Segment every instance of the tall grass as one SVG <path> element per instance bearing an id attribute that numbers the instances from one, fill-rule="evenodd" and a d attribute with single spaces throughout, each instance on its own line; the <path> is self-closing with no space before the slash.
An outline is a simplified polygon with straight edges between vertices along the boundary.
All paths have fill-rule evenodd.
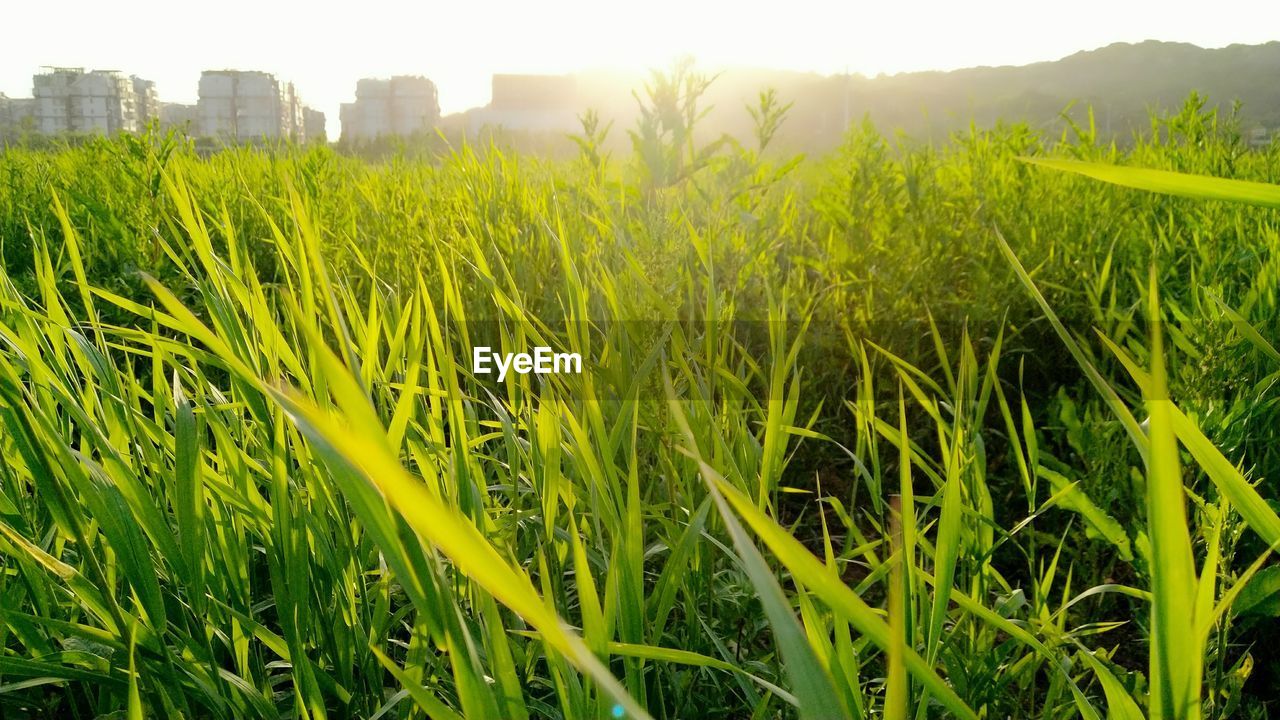
<path id="1" fill-rule="evenodd" d="M 655 78 L 632 159 L 599 155 L 600 129 L 589 120 L 578 162 L 549 162 L 490 146 L 374 165 L 321 148 L 229 149 L 204 157 L 175 137 L 105 140 L 52 152 L 12 149 L 0 154 L 0 251 L 0 712 L 21 716 L 568 718 L 633 717 L 1267 717 L 1271 703 L 1268 635 L 1279 607 L 1270 553 L 1280 539 L 1274 492 L 1275 351 L 1277 217 L 1268 209 L 1276 150 L 1251 152 L 1195 100 L 1127 149 L 1101 144 L 1087 127 L 1050 139 L 1017 125 L 958 136 L 946 147 L 912 147 L 858 126 L 834 158 L 803 161 L 768 145 L 786 109 L 762 95 L 755 144 L 694 145 L 701 78 Z M 514 351 L 545 344 L 584 355 L 583 375 L 515 376 L 500 384 L 470 372 L 472 347 Z"/>

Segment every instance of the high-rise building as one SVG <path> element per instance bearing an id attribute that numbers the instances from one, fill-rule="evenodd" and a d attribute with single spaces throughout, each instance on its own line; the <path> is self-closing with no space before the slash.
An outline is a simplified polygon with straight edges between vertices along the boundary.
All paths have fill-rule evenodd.
<path id="1" fill-rule="evenodd" d="M 160 103 L 159 110 L 159 117 L 162 128 L 178 130 L 188 134 L 194 134 L 198 131 L 199 118 L 197 105 L 191 104 L 169 103 Z"/>
<path id="2" fill-rule="evenodd" d="M 484 127 L 531 132 L 569 132 L 579 128 L 578 115 L 579 111 L 576 80 L 573 76 L 497 74 L 492 77 L 492 99 L 488 106 L 469 115 L 469 131 L 473 133 Z"/>
<path id="3" fill-rule="evenodd" d="M 139 121 L 135 81 L 115 71 L 86 71 L 81 68 L 51 68 L 46 72 L 35 75 L 33 79 L 33 89 L 37 130 L 43 134 L 78 133 L 96 133 L 109 134 L 138 131 Z"/>
<path id="4" fill-rule="evenodd" d="M 396 76 L 391 79 L 390 84 L 391 99 L 390 110 L 392 132 L 397 135 L 410 135 L 430 129 L 438 123 L 440 116 L 437 87 L 430 79 L 420 76 Z"/>
<path id="5" fill-rule="evenodd" d="M 363 79 L 358 81 L 355 102 L 343 104 L 341 109 L 342 139 L 347 142 L 373 139 L 382 136 L 406 136 L 430 130 L 439 122 L 440 112 L 436 85 L 430 79 L 420 76 L 395 76 L 389 79 Z"/>
<path id="6" fill-rule="evenodd" d="M 130 77 L 136 101 L 138 129 L 142 129 L 160 117 L 160 102 L 154 81 L 142 79 L 135 75 Z"/>
<path id="7" fill-rule="evenodd" d="M 35 104 L 34 100 L 29 98 L 10 98 L 0 93 L 0 142 L 14 139 L 27 132 L 31 132 L 36 129 L 34 120 Z"/>
<path id="8" fill-rule="evenodd" d="M 279 81 L 272 74 L 256 71 L 204 71 L 199 82 L 199 99 L 197 105 L 197 128 L 199 135 L 237 141 L 282 140 L 286 139 L 302 140 L 305 131 L 302 105 L 292 84 Z"/>
<path id="9" fill-rule="evenodd" d="M 323 112 L 304 106 L 303 113 L 304 138 L 306 142 L 325 142 L 327 139 L 326 124 L 326 118 Z"/>

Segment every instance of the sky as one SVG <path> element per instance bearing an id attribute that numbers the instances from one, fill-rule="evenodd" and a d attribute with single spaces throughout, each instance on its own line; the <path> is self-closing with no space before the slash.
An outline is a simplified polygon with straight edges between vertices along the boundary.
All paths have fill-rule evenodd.
<path id="1" fill-rule="evenodd" d="M 1266 0 L 1216 0 L 1208 13 L 1202 0 L 876 0 L 787 0 L 783 2 L 708 0 L 506 0 L 290 2 L 267 0 L 207 0 L 199 4 L 157 0 L 105 3 L 98 0 L 0 3 L 0 92 L 16 98 L 31 96 L 31 76 L 45 65 L 117 70 L 155 80 L 162 102 L 195 102 L 199 73 L 205 69 L 266 70 L 294 83 L 305 102 L 327 113 L 333 135 L 340 103 L 352 101 L 357 78 L 423 74 L 435 80 L 444 114 L 487 104 L 492 73 L 567 73 L 582 70 L 640 72 L 691 55 L 702 70 L 742 67 L 868 75 L 1054 60 L 1080 50 L 1149 39 L 1190 42 L 1207 48 L 1280 39 L 1280 3 Z"/>

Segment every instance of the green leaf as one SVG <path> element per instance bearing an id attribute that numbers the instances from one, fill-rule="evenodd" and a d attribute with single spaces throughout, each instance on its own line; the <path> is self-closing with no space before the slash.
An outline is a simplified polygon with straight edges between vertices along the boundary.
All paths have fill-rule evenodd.
<path id="1" fill-rule="evenodd" d="M 1073 160 L 1023 157 L 1024 162 L 1056 170 L 1071 172 L 1120 186 L 1164 194 L 1198 199 L 1228 201 L 1275 208 L 1280 208 L 1280 185 L 1181 173 L 1169 171 Z"/>

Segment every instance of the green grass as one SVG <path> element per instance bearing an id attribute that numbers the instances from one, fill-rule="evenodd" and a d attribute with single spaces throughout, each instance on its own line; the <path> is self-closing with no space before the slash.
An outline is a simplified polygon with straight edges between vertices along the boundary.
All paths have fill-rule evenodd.
<path id="1" fill-rule="evenodd" d="M 580 138 L 578 161 L 547 161 L 492 146 L 374 164 L 321 148 L 234 148 L 203 156 L 180 139 L 151 135 L 0 154 L 0 717 L 840 718 L 1269 717 L 1280 676 L 1269 642 L 1280 608 L 1272 551 L 1279 543 L 1277 342 L 1280 217 L 1272 208 L 1280 149 L 1245 150 L 1232 124 L 1193 101 L 1124 148 L 1100 143 L 1089 127 L 1050 139 L 1020 125 L 970 131 L 939 147 L 895 143 L 871 127 L 854 127 L 835 156 L 796 160 L 767 145 L 785 110 L 762 95 L 755 145 L 693 143 L 699 79 L 673 77 L 658 86 L 630 157 L 602 156 L 598 126 Z M 493 380 L 470 374 L 472 346 L 515 351 L 543 344 L 584 355 L 585 374 Z"/>

